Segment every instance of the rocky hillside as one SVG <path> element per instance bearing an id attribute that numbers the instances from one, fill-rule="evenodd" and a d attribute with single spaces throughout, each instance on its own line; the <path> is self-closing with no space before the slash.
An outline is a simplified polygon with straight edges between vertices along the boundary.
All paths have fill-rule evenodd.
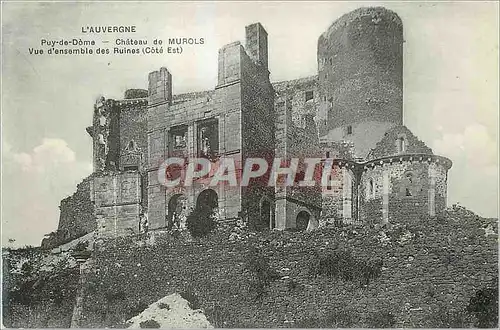
<path id="1" fill-rule="evenodd" d="M 204 238 L 194 239 L 183 233 L 150 232 L 146 235 L 111 240 L 97 245 L 82 277 L 80 325 L 84 327 L 116 327 L 137 326 L 134 317 L 140 314 L 151 316 L 150 306 L 164 297 L 177 293 L 206 316 L 212 327 L 495 327 L 498 321 L 498 237 L 496 219 L 483 219 L 460 207 L 452 207 L 439 217 L 401 219 L 400 224 L 371 228 L 329 228 L 312 232 L 286 232 L 250 233 L 240 229 L 220 229 Z M 11 304 L 3 307 L 11 326 L 57 326 L 51 317 L 46 317 L 44 323 L 32 317 L 30 324 L 22 323 L 19 312 L 51 302 L 49 313 L 70 316 L 66 311 L 58 311 L 57 306 L 49 297 L 47 286 L 60 286 L 64 278 L 67 282 L 69 291 L 63 297 L 69 306 L 76 293 L 77 275 L 74 268 L 66 267 L 54 279 L 41 287 L 32 286 L 33 298 L 29 303 L 10 298 Z M 14 281 L 9 281 L 5 293 L 16 292 Z M 157 327 L 157 323 L 142 319 L 143 327 Z"/>
<path id="2" fill-rule="evenodd" d="M 78 287 L 79 275 L 79 268 L 74 259 L 67 253 L 54 255 L 39 248 L 28 247 L 22 249 L 12 250 L 2 249 L 3 265 L 2 285 L 3 295 L 3 325 L 10 328 L 22 328 L 38 327 L 42 328 L 69 327 L 71 323 L 71 317 Z"/>

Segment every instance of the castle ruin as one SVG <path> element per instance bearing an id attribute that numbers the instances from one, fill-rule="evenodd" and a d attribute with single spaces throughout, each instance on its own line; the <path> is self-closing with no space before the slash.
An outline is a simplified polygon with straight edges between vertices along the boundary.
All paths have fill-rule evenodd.
<path id="1" fill-rule="evenodd" d="M 218 221 L 229 224 L 238 219 L 245 219 L 251 230 L 284 229 L 310 230 L 326 226 L 347 224 L 368 225 L 395 222 L 404 213 L 435 215 L 446 207 L 447 173 L 452 164 L 449 159 L 436 155 L 403 125 L 403 24 L 397 14 L 383 7 L 357 9 L 340 17 L 318 38 L 317 59 L 318 75 L 289 81 L 273 82 L 269 80 L 268 53 L 268 33 L 259 22 L 246 27 L 246 43 L 235 42 L 220 48 L 218 60 L 218 81 L 213 90 L 174 95 L 171 88 L 176 79 L 166 67 L 148 74 L 148 90 L 139 89 L 127 90 L 122 100 L 99 98 L 95 104 L 92 125 L 86 129 L 93 142 L 93 173 L 78 186 L 77 192 L 61 202 L 61 216 L 58 230 L 43 241 L 42 246 L 54 246 L 93 231 L 100 237 L 105 238 L 140 233 L 142 220 L 146 213 L 148 230 L 161 230 L 169 227 L 176 218 L 183 218 L 200 204 L 207 204 L 217 210 Z M 203 182 L 168 190 L 158 182 L 158 173 L 161 162 L 170 157 L 204 157 L 214 162 L 223 157 L 230 157 L 242 165 L 248 158 L 320 158 L 322 163 L 334 166 L 330 183 L 324 188 L 299 186 L 271 187 L 256 179 L 245 187 L 207 187 Z M 300 165 L 298 173 L 303 174 L 307 169 Z"/>

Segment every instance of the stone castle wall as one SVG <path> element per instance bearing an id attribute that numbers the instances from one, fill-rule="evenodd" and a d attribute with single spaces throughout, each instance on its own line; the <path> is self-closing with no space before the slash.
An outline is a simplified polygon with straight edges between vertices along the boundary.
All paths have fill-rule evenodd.
<path id="1" fill-rule="evenodd" d="M 147 124 L 147 99 L 143 98 L 146 90 L 132 89 L 125 92 L 125 98 L 121 100 L 106 99 L 102 97 L 97 100 L 94 110 L 93 126 L 87 129 L 93 140 L 94 148 L 94 174 L 92 182 L 92 189 L 89 194 L 89 198 L 93 202 L 94 212 L 96 219 L 95 229 L 102 238 L 139 233 L 139 217 L 147 208 L 146 188 L 148 179 L 145 172 L 148 156 L 148 148 L 146 136 Z M 131 194 L 135 195 L 132 199 Z"/>
<path id="2" fill-rule="evenodd" d="M 60 216 L 57 230 L 44 239 L 41 244 L 42 248 L 52 248 L 60 245 L 75 239 L 93 231 L 96 229 L 96 220 L 94 206 L 91 200 L 91 196 L 93 176 L 91 175 L 78 184 L 76 192 L 70 196 L 62 200 L 60 206 Z"/>
<path id="3" fill-rule="evenodd" d="M 451 165 L 450 161 L 439 156 L 423 155 L 406 155 L 402 157 L 382 160 L 366 164 L 360 182 L 360 217 L 363 222 L 373 224 L 400 221 L 408 214 L 426 214 L 433 215 L 441 213 L 446 207 L 446 187 L 447 171 Z"/>
<path id="4" fill-rule="evenodd" d="M 324 187 L 322 187 L 322 208 L 320 226 L 337 226 L 341 224 L 349 224 L 356 223 L 358 219 L 356 210 L 357 204 L 357 181 L 354 164 L 346 161 L 342 162 L 335 162 L 332 166 L 331 176 L 326 180 L 330 182 Z"/>
<path id="5" fill-rule="evenodd" d="M 269 72 L 267 66 L 267 34 L 262 26 L 258 23 L 247 27 L 247 38 L 246 47 L 249 54 L 242 52 L 241 61 L 241 124 L 242 162 L 249 158 L 261 158 L 266 159 L 267 163 L 271 164 L 275 154 L 275 125 L 274 101 L 275 93 L 269 79 Z M 253 229 L 269 229 L 271 214 L 264 215 L 262 209 L 262 199 L 274 200 L 274 188 L 267 185 L 269 178 L 269 172 L 257 179 L 251 179 L 248 186 L 241 188 L 241 209 L 249 219 L 249 227 Z M 252 55 L 252 49 L 259 48 L 260 57 Z M 259 40 L 259 36 L 265 40 Z"/>
<path id="6" fill-rule="evenodd" d="M 323 131 L 331 140 L 346 139 L 355 142 L 357 156 L 363 158 L 389 127 L 402 124 L 403 120 L 403 28 L 401 20 L 395 13 L 386 9 L 378 8 L 360 8 L 341 17 L 324 33 L 319 37 L 317 50 L 319 90 L 321 101 L 328 107 L 327 132 Z"/>
<path id="7" fill-rule="evenodd" d="M 330 118 L 336 119 L 331 128 L 367 120 L 389 121 L 398 124 L 402 124 L 403 96 L 402 90 L 403 76 L 403 28 L 401 20 L 395 13 L 383 8 L 361 8 L 343 16 L 334 23 L 318 40 L 318 72 L 320 96 L 327 101 L 331 99 L 333 104 Z"/>
<path id="8" fill-rule="evenodd" d="M 120 109 L 120 152 L 119 169 L 123 171 L 127 168 L 135 166 L 139 169 L 146 169 L 148 151 L 147 136 L 145 133 L 147 130 L 147 99 L 135 99 L 133 100 L 119 100 L 117 105 Z"/>
<path id="9" fill-rule="evenodd" d="M 96 231 L 99 238 L 105 238 L 121 236 L 139 233 L 139 218 L 142 211 L 141 203 L 142 199 L 141 183 L 141 174 L 137 171 L 130 171 L 121 173 L 108 173 L 95 176 L 93 182 L 92 201 L 94 202 L 96 210 Z"/>
<path id="10" fill-rule="evenodd" d="M 275 83 L 273 85 L 277 95 L 274 107 L 275 117 L 275 134 L 276 146 L 275 157 L 289 161 L 293 159 L 298 160 L 297 172 L 293 186 L 276 185 L 275 190 L 276 229 L 281 229 L 297 228 L 297 219 L 301 212 L 306 213 L 309 218 L 308 231 L 318 227 L 321 210 L 321 190 L 319 186 L 305 187 L 299 186 L 298 182 L 302 180 L 308 168 L 304 162 L 304 158 L 323 158 L 319 143 L 315 118 L 318 100 L 317 85 L 317 77 L 310 77 L 295 80 Z M 291 164 L 282 164 L 282 166 L 288 166 Z"/>
<path id="11" fill-rule="evenodd" d="M 305 115 L 308 114 L 317 115 L 317 107 L 320 103 L 320 99 L 318 91 L 318 77 L 315 76 L 286 81 L 277 82 L 273 83 L 273 87 L 277 94 L 287 98 L 289 107 L 291 122 L 295 127 L 305 128 Z M 309 106 L 306 106 L 306 102 L 308 102 Z"/>
<path id="12" fill-rule="evenodd" d="M 120 109 L 114 100 L 101 97 L 96 102 L 94 107 L 93 126 L 86 129 L 93 139 L 93 164 L 94 172 L 98 172 L 106 170 L 114 170 L 118 169 L 120 152 Z"/>
<path id="13" fill-rule="evenodd" d="M 267 55 L 267 40 L 261 40 L 265 32 L 260 24 L 253 24 L 247 31 L 250 35 L 246 45 L 251 49 L 250 57 L 239 42 L 232 43 L 223 47 L 219 52 L 219 69 L 218 84 L 214 90 L 188 100 L 182 100 L 172 104 L 171 99 L 171 91 L 172 75 L 162 67 L 161 71 L 150 73 L 150 101 L 148 107 L 148 133 L 150 158 L 148 167 L 149 179 L 148 195 L 150 229 L 166 227 L 168 204 L 172 197 L 181 194 L 186 197 L 188 206 L 193 208 L 201 191 L 208 189 L 205 183 L 196 183 L 191 187 L 181 187 L 168 191 L 157 181 L 158 169 L 162 160 L 168 157 L 200 157 L 200 131 L 206 125 L 215 125 L 211 130 L 216 131 L 218 144 L 212 147 L 217 149 L 215 157 L 231 157 L 240 168 L 245 158 L 266 155 L 270 158 L 274 152 L 273 109 L 273 91 L 268 77 L 269 73 L 264 65 L 268 59 L 258 59 Z M 259 210 L 259 203 L 264 195 L 271 197 L 271 191 L 267 186 L 256 189 L 252 187 L 226 189 L 222 186 L 211 187 L 217 193 L 219 214 L 222 219 L 237 218 L 245 208 L 250 211 Z M 180 140 L 183 135 L 186 142 L 179 147 L 175 139 Z M 258 222 L 259 216 L 258 211 L 250 217 Z M 256 48 L 265 47 L 265 51 Z"/>

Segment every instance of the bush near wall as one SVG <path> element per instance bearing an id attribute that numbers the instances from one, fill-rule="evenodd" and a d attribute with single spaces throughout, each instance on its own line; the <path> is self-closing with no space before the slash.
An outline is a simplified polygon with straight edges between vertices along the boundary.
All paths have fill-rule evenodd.
<path id="1" fill-rule="evenodd" d="M 443 215 L 432 218 L 405 218 L 402 225 L 393 225 L 380 228 L 340 228 L 301 233 L 275 232 L 242 235 L 241 240 L 229 242 L 230 231 L 219 230 L 202 239 L 183 239 L 157 233 L 129 238 L 121 238 L 106 242 L 95 252 L 93 269 L 86 275 L 82 325 L 90 327 L 103 327 L 121 324 L 149 304 L 171 293 L 190 291 L 211 322 L 218 327 L 364 326 L 433 327 L 450 324 L 479 325 L 481 314 L 470 310 L 488 310 L 483 306 L 470 307 L 471 300 L 481 290 L 496 286 L 495 279 L 498 275 L 497 262 L 497 233 L 488 234 L 484 227 L 493 224 L 496 231 L 496 220 L 481 218 L 463 208 L 452 208 Z M 353 281 L 350 277 L 331 276 L 327 273 L 315 272 L 311 265 L 320 262 L 325 255 L 349 255 L 356 265 L 379 265 L 380 273 L 366 281 Z M 258 258 L 265 260 L 260 271 L 248 256 L 258 250 Z M 262 290 L 255 286 L 260 277 L 265 284 Z M 352 272 L 363 272 L 364 267 L 354 267 Z M 275 274 L 269 278 L 261 274 Z"/>
<path id="2" fill-rule="evenodd" d="M 214 230 L 216 226 L 215 216 L 213 215 L 213 211 L 211 207 L 206 205 L 202 205 L 192 210 L 192 211 L 187 217 L 186 221 L 186 225 L 188 230 L 193 237 L 202 237 L 207 236 L 210 232 Z"/>

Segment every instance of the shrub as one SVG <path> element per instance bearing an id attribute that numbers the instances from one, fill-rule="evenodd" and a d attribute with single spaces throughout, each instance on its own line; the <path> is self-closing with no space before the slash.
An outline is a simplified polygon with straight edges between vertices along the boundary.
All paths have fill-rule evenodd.
<path id="1" fill-rule="evenodd" d="M 25 276 L 30 277 L 34 269 L 33 265 L 32 264 L 28 259 L 26 262 L 22 264 L 21 270 Z"/>
<path id="2" fill-rule="evenodd" d="M 357 323 L 359 323 L 359 319 L 358 315 L 353 312 L 349 310 L 343 309 L 335 309 L 330 312 L 326 317 L 316 317 L 306 318 L 295 322 L 293 325 L 294 328 L 345 328 L 356 327 Z"/>
<path id="3" fill-rule="evenodd" d="M 300 284 L 297 282 L 293 280 L 289 280 L 286 284 L 286 286 L 289 291 L 293 291 L 298 289 L 301 288 Z"/>
<path id="4" fill-rule="evenodd" d="M 170 310 L 170 306 L 168 304 L 164 303 L 159 303 L 158 306 L 158 308 L 163 309 L 165 309 Z"/>
<path id="5" fill-rule="evenodd" d="M 278 273 L 269 266 L 269 261 L 267 257 L 262 254 L 259 250 L 254 247 L 252 247 L 248 253 L 247 260 L 246 268 L 255 275 L 256 279 L 252 284 L 253 289 L 257 294 L 257 298 L 261 298 L 265 294 L 265 290 L 270 283 L 274 281 L 280 277 Z"/>
<path id="6" fill-rule="evenodd" d="M 465 311 L 456 311 L 448 310 L 442 307 L 438 309 L 432 313 L 429 319 L 429 326 L 436 328 L 467 328 L 471 326 L 471 322 L 470 317 Z"/>
<path id="7" fill-rule="evenodd" d="M 359 320 L 356 314 L 349 310 L 342 309 L 338 310 L 334 310 L 328 315 L 326 319 L 326 323 L 328 327 L 335 328 L 345 328 L 354 327 Z"/>
<path id="8" fill-rule="evenodd" d="M 494 288 L 485 288 L 477 291 L 474 296 L 470 300 L 466 310 L 475 317 L 475 321 L 474 326 L 480 328 L 498 328 L 498 288 L 496 284 Z M 495 284 L 498 282 L 498 278 L 494 282 Z"/>
<path id="9" fill-rule="evenodd" d="M 373 328 L 392 328 L 396 325 L 396 321 L 394 316 L 393 314 L 389 312 L 384 312 L 378 311 L 370 314 L 367 319 L 367 323 L 368 327 Z"/>
<path id="10" fill-rule="evenodd" d="M 122 301 L 126 299 L 126 295 L 125 292 L 121 291 L 115 292 L 111 291 L 107 291 L 105 294 L 105 297 L 108 303 L 110 303 L 118 301 Z"/>
<path id="11" fill-rule="evenodd" d="M 367 260 L 359 260 L 353 257 L 350 252 L 341 250 L 325 255 L 316 257 L 310 266 L 310 273 L 314 275 L 324 275 L 347 281 L 358 281 L 364 285 L 368 285 L 371 279 L 378 278 L 381 274 L 382 267 L 383 263 L 381 259 Z"/>
<path id="12" fill-rule="evenodd" d="M 33 299 L 33 293 L 34 291 L 33 286 L 36 280 L 27 280 L 27 281 L 20 283 L 18 287 L 13 289 L 12 291 L 8 292 L 7 299 L 9 300 L 9 304 L 15 304 L 15 303 L 28 306 L 30 305 Z"/>
<path id="13" fill-rule="evenodd" d="M 205 310 L 205 314 L 210 323 L 216 328 L 221 328 L 225 327 L 226 323 L 225 319 L 226 319 L 224 311 L 221 306 L 217 303 L 212 305 L 212 307 L 210 307 Z"/>
<path id="14" fill-rule="evenodd" d="M 160 324 L 157 321 L 153 320 L 148 320 L 140 323 L 140 328 L 160 328 Z"/>
<path id="15" fill-rule="evenodd" d="M 130 319 L 133 317 L 138 315 L 144 311 L 149 306 L 145 302 L 139 301 L 128 307 L 126 314 L 125 313 L 126 319 Z"/>
<path id="16" fill-rule="evenodd" d="M 187 217 L 186 222 L 186 226 L 190 233 L 194 237 L 203 237 L 209 234 L 216 226 L 216 222 L 213 213 L 213 209 L 209 206 L 205 205 L 201 205 L 193 210 Z"/>
<path id="17" fill-rule="evenodd" d="M 327 326 L 321 325 L 323 320 L 319 318 L 306 318 L 297 321 L 293 323 L 293 327 L 296 328 L 320 328 L 329 327 Z"/>
<path id="18" fill-rule="evenodd" d="M 187 289 L 180 293 L 181 297 L 188 301 L 189 307 L 194 310 L 199 309 L 200 307 L 200 305 L 198 297 L 194 291 L 190 288 L 187 288 Z"/>

